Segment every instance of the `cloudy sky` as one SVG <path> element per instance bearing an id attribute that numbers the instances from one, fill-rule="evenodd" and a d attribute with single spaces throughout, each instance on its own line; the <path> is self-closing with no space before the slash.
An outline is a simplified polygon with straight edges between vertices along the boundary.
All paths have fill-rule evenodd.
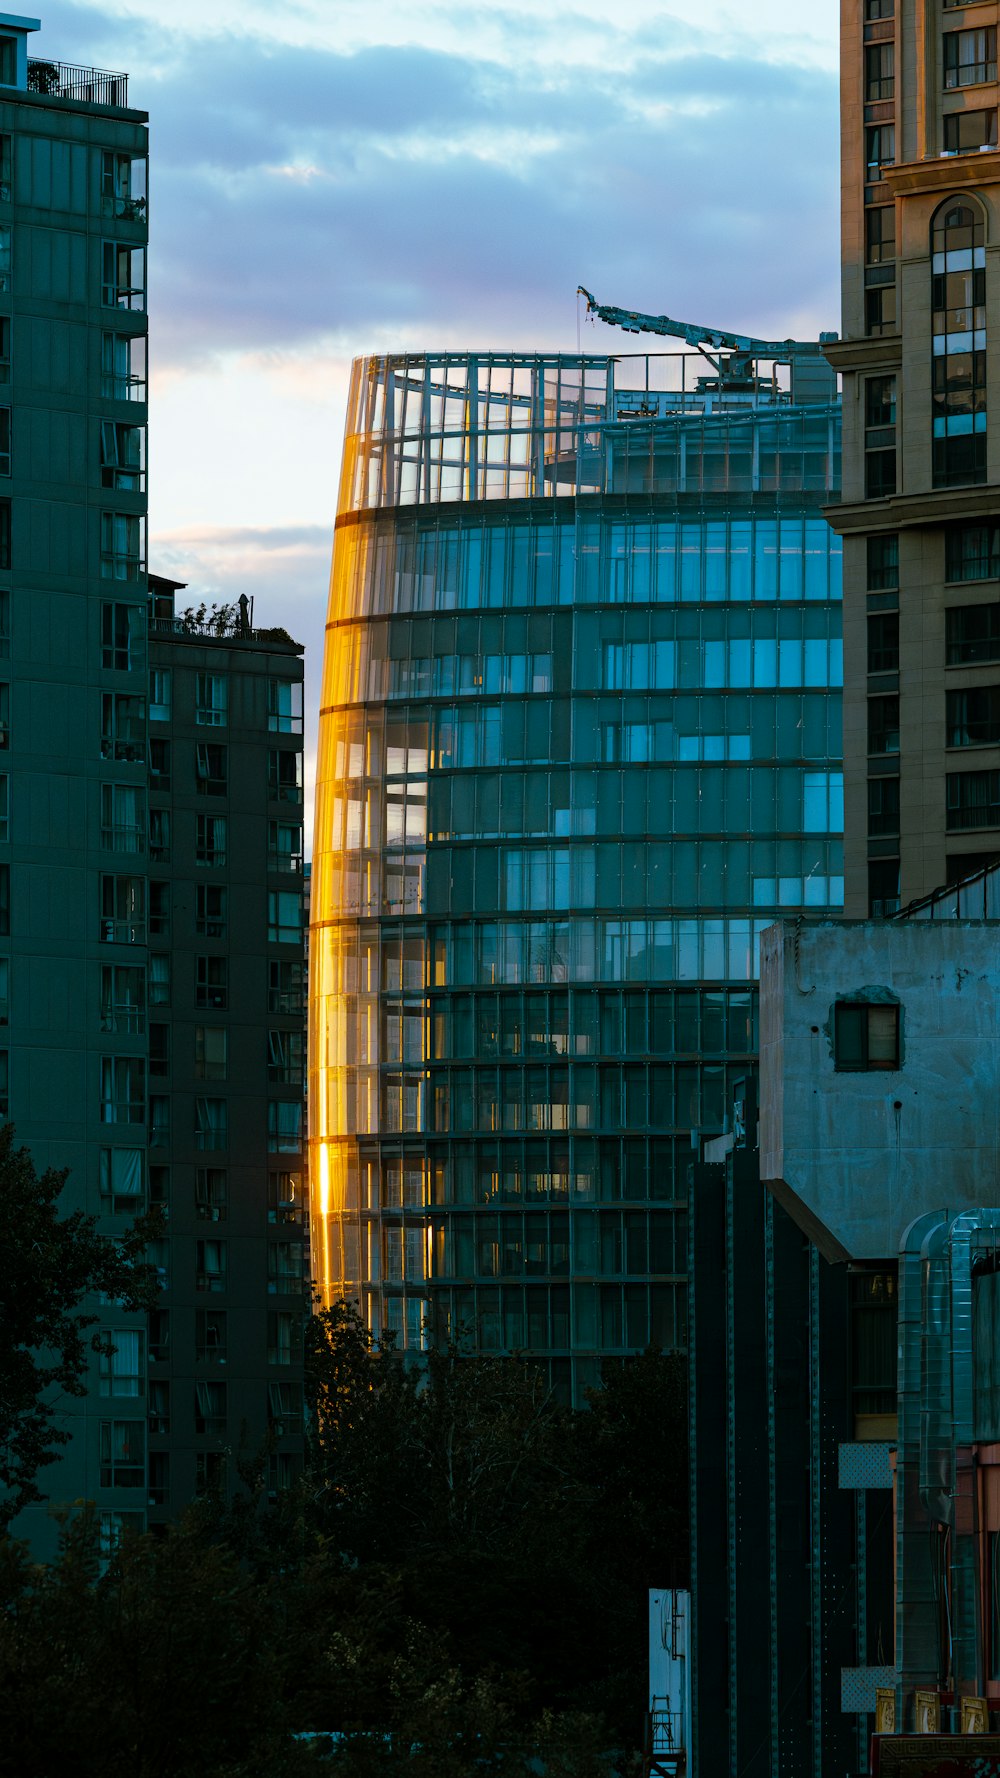
<path id="1" fill-rule="evenodd" d="M 44 0 L 32 53 L 130 73 L 130 102 L 150 112 L 151 567 L 189 581 L 199 598 L 253 593 L 259 622 L 280 621 L 306 643 L 310 704 L 316 704 L 348 362 L 361 351 L 423 346 L 576 349 L 578 283 L 607 301 L 776 337 L 837 326 L 836 0 L 700 0 L 681 11 L 646 0 L 429 0 L 170 0 L 102 0 L 102 5 Z M 617 350 L 623 336 L 597 325 L 583 343 Z"/>

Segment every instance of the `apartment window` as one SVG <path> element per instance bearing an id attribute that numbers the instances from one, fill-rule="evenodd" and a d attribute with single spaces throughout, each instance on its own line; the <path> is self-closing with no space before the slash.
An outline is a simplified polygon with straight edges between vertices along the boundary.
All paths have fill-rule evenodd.
<path id="1" fill-rule="evenodd" d="M 302 1176 L 299 1172 L 278 1170 L 269 1173 L 268 1182 L 269 1222 L 274 1223 L 301 1223 L 304 1217 L 304 1206 Z"/>
<path id="2" fill-rule="evenodd" d="M 936 212 L 932 226 L 932 473 L 935 488 L 982 482 L 986 475 L 987 390 L 986 385 L 985 232 L 981 210 L 969 200 L 948 200 Z"/>
<path id="3" fill-rule="evenodd" d="M 225 1150 L 228 1146 L 228 1103 L 223 1099 L 198 1097 L 195 1102 L 195 1147 L 201 1150 Z"/>
<path id="4" fill-rule="evenodd" d="M 196 1315 L 196 1359 L 201 1363 L 226 1364 L 228 1356 L 228 1341 L 227 1312 L 223 1310 L 197 1310 Z"/>
<path id="5" fill-rule="evenodd" d="M 944 116 L 944 141 L 945 151 L 952 154 L 974 152 L 984 149 L 996 148 L 998 139 L 997 128 L 997 108 L 987 110 L 963 111 Z"/>
<path id="6" fill-rule="evenodd" d="M 1000 660 L 1000 604 L 993 604 L 954 608 L 946 610 L 946 661 L 948 665 L 963 665 L 987 663 Z"/>
<path id="7" fill-rule="evenodd" d="M 273 1381 L 268 1384 L 268 1419 L 276 1437 L 280 1437 L 302 1426 L 302 1408 L 300 1390 L 289 1381 Z"/>
<path id="8" fill-rule="evenodd" d="M 224 1496 L 226 1487 L 226 1452 L 196 1452 L 195 1493 L 198 1498 L 213 1497 L 220 1498 Z"/>
<path id="9" fill-rule="evenodd" d="M 303 726 L 303 686 L 301 682 L 270 679 L 268 685 L 268 727 L 272 732 L 301 733 Z"/>
<path id="10" fill-rule="evenodd" d="M 9 293 L 12 289 L 12 231 L 10 225 L 0 225 L 0 292 Z"/>
<path id="11" fill-rule="evenodd" d="M 294 892 L 268 891 L 268 943 L 300 943 L 302 938 L 303 905 L 301 896 Z"/>
<path id="12" fill-rule="evenodd" d="M 148 1502 L 151 1507 L 165 1508 L 168 1504 L 170 1493 L 170 1457 L 168 1451 L 153 1451 L 149 1456 Z"/>
<path id="13" fill-rule="evenodd" d="M 103 693 L 101 700 L 101 757 L 106 760 L 142 763 L 145 757 L 145 705 L 143 699 L 131 694 Z"/>
<path id="14" fill-rule="evenodd" d="M 145 309 L 145 248 L 115 241 L 105 241 L 102 245 L 102 302 L 104 306 L 139 311 Z"/>
<path id="15" fill-rule="evenodd" d="M 141 966 L 110 964 L 101 967 L 101 1030 L 108 1032 L 142 1035 L 145 1031 L 145 971 Z"/>
<path id="16" fill-rule="evenodd" d="M 101 606 L 102 662 L 103 669 L 128 672 L 141 667 L 144 663 L 144 649 L 145 635 L 144 612 L 142 606 L 113 602 L 103 602 Z"/>
<path id="17" fill-rule="evenodd" d="M 10 839 L 10 781 L 9 774 L 3 772 L 0 776 L 0 843 L 7 843 Z"/>
<path id="18" fill-rule="evenodd" d="M 153 738 L 148 743 L 150 786 L 153 793 L 164 793 L 169 791 L 171 784 L 171 744 L 169 740 Z"/>
<path id="19" fill-rule="evenodd" d="M 149 1102 L 149 1144 L 151 1149 L 168 1147 L 170 1138 L 170 1097 L 164 1094 L 151 1094 Z M 165 1069 L 154 1069 L 154 1061 L 151 1055 L 150 1062 L 150 1072 L 165 1072 Z"/>
<path id="20" fill-rule="evenodd" d="M 103 215 L 133 221 L 143 221 L 146 211 L 146 159 L 106 149 L 102 155 L 102 171 L 101 186 Z"/>
<path id="21" fill-rule="evenodd" d="M 268 772 L 269 794 L 273 800 L 300 803 L 302 799 L 302 758 L 298 751 L 270 749 L 268 759 Z"/>
<path id="22" fill-rule="evenodd" d="M 893 375 L 867 378 L 865 385 L 865 486 L 867 499 L 883 498 L 896 492 L 896 379 Z"/>
<path id="23" fill-rule="evenodd" d="M 1000 741 L 1000 686 L 984 686 L 947 692 L 946 733 L 948 747 L 962 747 L 982 745 L 997 745 Z"/>
<path id="24" fill-rule="evenodd" d="M 946 580 L 951 583 L 973 580 L 1000 578 L 1000 523 L 987 523 L 950 526 L 946 532 Z"/>
<path id="25" fill-rule="evenodd" d="M 122 853 L 142 853 L 145 848 L 145 800 L 142 791 L 137 786 L 120 784 L 103 784 L 101 788 L 101 844 L 107 850 Z"/>
<path id="26" fill-rule="evenodd" d="M 145 883 L 141 877 L 104 875 L 100 878 L 100 916 L 99 937 L 102 942 L 125 944 L 141 944 L 145 942 Z"/>
<path id="27" fill-rule="evenodd" d="M 199 794 L 213 796 L 225 796 L 227 792 L 227 774 L 228 764 L 226 747 L 220 744 L 198 743 L 196 747 L 196 789 Z"/>
<path id="28" fill-rule="evenodd" d="M 278 1366 L 291 1366 L 300 1354 L 302 1345 L 302 1324 L 300 1315 L 278 1311 L 269 1311 L 267 1321 L 268 1364 Z"/>
<path id="29" fill-rule="evenodd" d="M 7 407 L 0 407 L 0 476 L 7 477 L 11 476 L 11 409 Z"/>
<path id="30" fill-rule="evenodd" d="M 200 1435 L 223 1436 L 226 1429 L 227 1403 L 226 1398 L 227 1385 L 223 1382 L 199 1380 L 195 1384 L 195 1432 Z"/>
<path id="31" fill-rule="evenodd" d="M 946 780 L 947 794 L 946 826 L 948 831 L 961 831 L 1000 826 L 1000 771 L 988 771 L 949 773 Z"/>
<path id="32" fill-rule="evenodd" d="M 865 45 L 865 98 L 869 103 L 893 98 L 895 89 L 894 72 L 895 47 L 893 41 Z"/>
<path id="33" fill-rule="evenodd" d="M 228 1005 L 228 961 L 226 957 L 212 956 L 199 956 L 196 960 L 196 977 L 195 1004 L 199 1010 L 207 1009 L 222 1010 Z"/>
<path id="34" fill-rule="evenodd" d="M 171 820 L 170 811 L 162 808 L 150 808 L 149 813 L 149 854 L 152 861 L 159 863 L 168 862 L 170 857 L 171 833 Z"/>
<path id="35" fill-rule="evenodd" d="M 269 824 L 269 868 L 275 871 L 296 873 L 302 870 L 303 856 L 303 834 L 301 825 L 271 820 Z"/>
<path id="36" fill-rule="evenodd" d="M 113 1512 L 103 1511 L 98 1514 L 99 1553 L 102 1563 L 109 1562 L 121 1546 L 126 1535 L 142 1535 L 146 1528 L 145 1514 L 141 1511 L 130 1512 L 126 1511 Z"/>
<path id="37" fill-rule="evenodd" d="M 144 1394 L 144 1335 L 142 1331 L 108 1327 L 99 1329 L 99 1394 L 105 1397 L 138 1398 Z"/>
<path id="38" fill-rule="evenodd" d="M 106 420 L 100 422 L 101 472 L 101 484 L 103 488 L 140 493 L 145 487 L 145 429 L 139 426 Z"/>
<path id="39" fill-rule="evenodd" d="M 995 25 L 982 28 L 949 31 L 943 35 L 945 89 L 953 89 L 995 81 L 997 77 L 997 33 Z"/>
<path id="40" fill-rule="evenodd" d="M 151 953 L 148 962 L 148 997 L 150 1006 L 166 1006 L 170 1004 L 171 992 L 170 967 L 171 958 L 165 954 Z"/>
<path id="41" fill-rule="evenodd" d="M 8 658 L 10 653 L 10 592 L 8 588 L 0 589 L 0 658 Z"/>
<path id="42" fill-rule="evenodd" d="M 145 520 L 139 515 L 104 511 L 101 515 L 101 552 L 100 568 L 102 578 L 123 581 L 138 581 L 143 577 L 145 570 Z"/>
<path id="43" fill-rule="evenodd" d="M 225 937 L 227 913 L 226 891 L 224 887 L 213 884 L 198 884 L 196 888 L 196 910 L 195 929 L 198 936 L 217 938 Z"/>
<path id="44" fill-rule="evenodd" d="M 100 1486 L 106 1488 L 142 1488 L 145 1483 L 145 1424 L 143 1420 L 100 1421 Z"/>
<path id="45" fill-rule="evenodd" d="M 149 933 L 154 936 L 168 936 L 170 928 L 170 908 L 169 883 L 164 881 L 151 881 L 149 885 Z"/>
<path id="46" fill-rule="evenodd" d="M 278 1030 L 271 1030 L 268 1034 L 268 1079 L 274 1083 L 294 1085 L 300 1084 L 303 1078 L 304 1040 L 301 1032 Z"/>
<path id="47" fill-rule="evenodd" d="M 897 611 L 870 616 L 867 621 L 868 652 L 867 665 L 869 673 L 896 672 L 899 667 L 899 616 Z"/>
<path id="48" fill-rule="evenodd" d="M 899 1041 L 900 1023 L 900 1008 L 898 1004 L 869 1003 L 841 1000 L 834 1005 L 834 1050 L 836 1071 L 861 1071 L 898 1070 L 900 1065 Z"/>
<path id="49" fill-rule="evenodd" d="M 225 1292 L 227 1276 L 227 1246 L 224 1241 L 216 1239 L 202 1239 L 197 1242 L 196 1261 L 196 1286 L 198 1290 L 213 1293 Z"/>
<path id="50" fill-rule="evenodd" d="M 148 1343 L 148 1354 L 150 1362 L 161 1363 L 168 1361 L 170 1349 L 170 1311 L 157 1309 L 150 1312 L 147 1321 Z"/>
<path id="51" fill-rule="evenodd" d="M 868 180 L 874 182 L 881 180 L 883 167 L 895 163 L 895 126 L 891 122 L 867 127 L 865 131 L 866 166 Z"/>
<path id="52" fill-rule="evenodd" d="M 168 1436 L 170 1431 L 170 1383 L 164 1379 L 158 1379 L 151 1382 L 148 1387 L 148 1432 L 154 1436 Z"/>
<path id="53" fill-rule="evenodd" d="M 196 1205 L 198 1217 L 203 1220 L 218 1221 L 226 1219 L 228 1208 L 228 1175 L 225 1169 L 209 1168 L 196 1170 Z"/>
<path id="54" fill-rule="evenodd" d="M 227 831 L 226 817 L 198 814 L 196 818 L 196 838 L 195 855 L 196 863 L 209 867 L 225 866 L 226 861 Z"/>
<path id="55" fill-rule="evenodd" d="M 874 337 L 896 332 L 897 328 L 896 288 L 894 278 L 884 278 L 880 276 L 877 283 L 873 279 L 870 286 L 865 291 L 865 332 Z M 875 268 L 881 273 L 894 268 Z"/>
<path id="56" fill-rule="evenodd" d="M 11 36 L 0 36 L 0 85 L 15 86 L 17 82 L 17 39 Z"/>
<path id="57" fill-rule="evenodd" d="M 272 961 L 269 966 L 268 1012 L 283 1014 L 300 1014 L 304 1008 L 304 973 L 302 964 L 299 960 L 285 961 Z"/>
<path id="58" fill-rule="evenodd" d="M 124 1214 L 135 1215 L 144 1206 L 145 1194 L 143 1167 L 143 1152 L 139 1149 L 115 1148 L 102 1148 L 99 1152 L 98 1178 L 102 1213 L 107 1214 Z"/>
<path id="59" fill-rule="evenodd" d="M 169 1072 L 169 1047 L 170 1027 L 165 1024 L 154 1023 L 149 1026 L 149 1072 L 151 1076 L 166 1076 Z"/>
<path id="60" fill-rule="evenodd" d="M 197 724 L 205 726 L 225 726 L 228 718 L 228 682 L 223 675 L 202 672 L 196 676 L 196 706 L 195 719 Z"/>
<path id="61" fill-rule="evenodd" d="M 302 1126 L 302 1106 L 300 1101 L 271 1101 L 268 1105 L 268 1152 L 289 1153 L 297 1152 L 301 1149 Z"/>
<path id="62" fill-rule="evenodd" d="M 117 1056 L 99 1058 L 100 1076 L 100 1116 L 103 1123 L 145 1123 L 145 1063 L 141 1058 Z"/>
<path id="63" fill-rule="evenodd" d="M 894 835 L 899 833 L 899 801 L 900 781 L 896 776 L 868 780 L 868 832 L 870 836 Z"/>
<path id="64" fill-rule="evenodd" d="M 303 1287 L 303 1272 L 304 1248 L 300 1242 L 281 1242 L 275 1241 L 268 1244 L 268 1293 L 273 1294 L 299 1294 Z"/>
<path id="65" fill-rule="evenodd" d="M 149 1188 L 150 1202 L 163 1207 L 165 1215 L 168 1211 L 170 1199 L 170 1168 L 164 1164 L 150 1165 L 149 1174 L 150 1184 Z"/>
<path id="66" fill-rule="evenodd" d="M 227 1075 L 227 1030 L 223 1027 L 196 1026 L 195 1031 L 195 1078 L 210 1080 L 224 1080 Z"/>
<path id="67" fill-rule="evenodd" d="M 868 703 L 868 755 L 899 753 L 899 695 L 892 696 L 869 698 Z"/>
<path id="68" fill-rule="evenodd" d="M 894 15 L 894 0 L 865 0 L 864 17 L 866 21 L 873 21 L 885 19 L 892 19 Z"/>
<path id="69" fill-rule="evenodd" d="M 144 336 L 110 333 L 103 333 L 102 338 L 101 365 L 102 369 L 101 394 L 104 399 L 146 401 L 146 340 Z"/>
<path id="70" fill-rule="evenodd" d="M 149 673 L 149 722 L 169 722 L 171 718 L 171 694 L 173 686 L 170 667 L 153 667 Z"/>

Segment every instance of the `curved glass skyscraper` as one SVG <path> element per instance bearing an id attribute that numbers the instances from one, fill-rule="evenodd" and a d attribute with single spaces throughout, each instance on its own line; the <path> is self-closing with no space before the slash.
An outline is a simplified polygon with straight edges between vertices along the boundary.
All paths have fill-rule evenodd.
<path id="1" fill-rule="evenodd" d="M 685 1343 L 686 1175 L 693 1134 L 721 1131 L 732 1085 L 755 1046 L 755 936 L 780 912 L 841 906 L 840 558 L 821 509 L 839 487 L 839 411 L 822 367 L 812 366 L 809 402 L 774 368 L 716 365 L 694 353 L 624 357 L 441 355 L 366 358 L 354 365 L 324 668 L 312 899 L 311 1090 L 314 1265 L 322 1293 L 358 1296 L 372 1324 L 413 1348 L 464 1325 L 480 1350 L 529 1349 L 548 1358 L 557 1387 L 575 1392 L 597 1377 L 601 1355 Z"/>

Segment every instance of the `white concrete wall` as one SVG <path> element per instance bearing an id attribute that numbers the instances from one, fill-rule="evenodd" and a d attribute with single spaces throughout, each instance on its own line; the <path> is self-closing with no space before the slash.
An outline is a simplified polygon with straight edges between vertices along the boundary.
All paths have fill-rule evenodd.
<path id="1" fill-rule="evenodd" d="M 943 1209 L 953 1214 L 998 1201 L 1000 1125 L 1000 925 L 972 922 L 814 922 L 776 924 L 763 935 L 761 950 L 761 1177 L 829 1258 L 893 1258 L 906 1225 L 925 1211 Z M 901 1006 L 900 1070 L 835 1073 L 832 1010 L 838 998 L 863 998 L 870 988 L 873 999 L 895 998 Z"/>

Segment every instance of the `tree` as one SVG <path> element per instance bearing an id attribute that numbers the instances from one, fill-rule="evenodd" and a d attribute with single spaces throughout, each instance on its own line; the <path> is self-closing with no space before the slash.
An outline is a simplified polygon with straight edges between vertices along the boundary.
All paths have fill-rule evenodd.
<path id="1" fill-rule="evenodd" d="M 0 1773 L 15 1778 L 47 1778 L 70 1763 L 76 1778 L 102 1778 L 113 1772 L 137 1778 L 292 1778 L 317 1769 L 316 1756 L 294 1736 L 299 1726 L 286 1703 L 292 1663 L 310 1658 L 307 1646 L 292 1647 L 280 1633 L 280 1588 L 252 1576 L 216 1533 L 210 1516 L 193 1509 L 163 1537 L 125 1535 L 116 1551 L 102 1552 L 93 1508 L 65 1517 L 57 1559 L 45 1568 L 31 1564 L 25 1544 L 0 1540 Z"/>
<path id="2" fill-rule="evenodd" d="M 114 1240 L 99 1233 L 95 1220 L 78 1209 L 61 1218 L 58 1204 L 68 1173 L 49 1169 L 39 1176 L 27 1148 L 15 1148 L 13 1126 L 0 1126 L 0 1491 L 0 1530 L 4 1529 L 24 1506 L 43 1497 L 35 1479 L 70 1436 L 56 1421 L 60 1394 L 84 1396 L 88 1356 L 87 1334 L 99 1318 L 83 1305 L 89 1295 L 102 1291 L 129 1312 L 146 1312 L 157 1300 L 156 1272 L 143 1258 L 147 1242 L 161 1230 L 158 1216 L 140 1217 L 126 1234 Z"/>

